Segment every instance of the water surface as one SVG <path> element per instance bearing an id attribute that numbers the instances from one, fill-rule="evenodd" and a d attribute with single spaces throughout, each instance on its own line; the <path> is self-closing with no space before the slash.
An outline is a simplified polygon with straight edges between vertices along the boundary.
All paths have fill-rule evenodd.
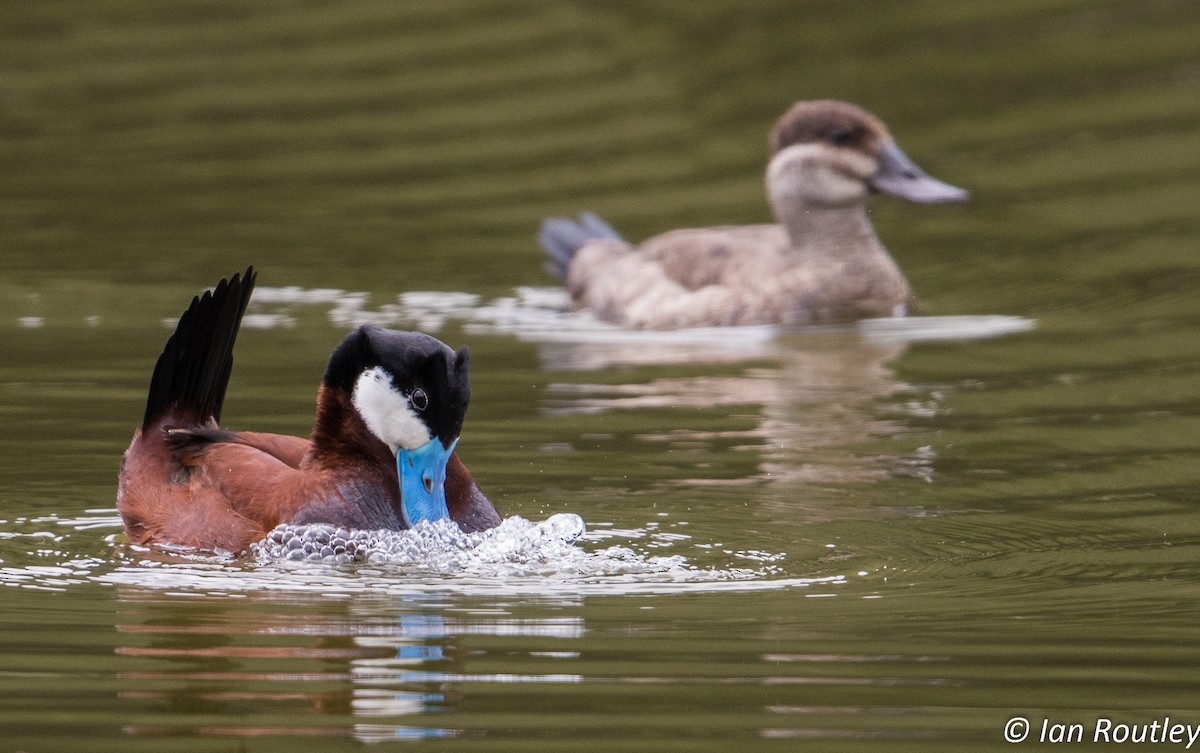
<path id="1" fill-rule="evenodd" d="M 47 0 L 5 7 L 0 20 L 0 585 L 0 748 L 16 751 L 382 749 L 524 750 L 1001 750 L 1010 718 L 1055 724 L 1135 723 L 1200 721 L 1195 701 L 1200 585 L 1200 310 L 1196 186 L 1200 184 L 1200 9 L 1185 0 L 1147 2 L 693 3 L 344 2 L 91 3 Z M 231 426 L 306 434 L 324 359 L 350 326 L 364 320 L 425 329 L 472 351 L 473 398 L 460 453 L 503 512 L 533 521 L 575 512 L 589 527 L 574 556 L 594 563 L 619 546 L 627 569 L 505 568 L 463 575 L 372 566 L 264 563 L 141 552 L 122 542 L 114 507 L 116 468 L 143 405 L 152 362 L 190 295 L 253 262 L 262 286 L 241 336 L 224 418 Z M 892 326 L 630 338 L 562 315 L 532 239 L 541 216 L 595 210 L 632 239 L 677 226 L 766 220 L 761 180 L 768 124 L 794 99 L 821 96 L 854 100 L 881 115 L 908 153 L 933 175 L 973 191 L 969 206 L 926 208 L 880 197 L 871 216 L 915 287 L 927 319 Z"/>

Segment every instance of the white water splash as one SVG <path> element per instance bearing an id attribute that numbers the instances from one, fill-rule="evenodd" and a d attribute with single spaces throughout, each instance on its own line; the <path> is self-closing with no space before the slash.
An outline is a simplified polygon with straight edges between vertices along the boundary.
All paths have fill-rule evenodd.
<path id="1" fill-rule="evenodd" d="M 642 529 L 586 531 L 581 517 L 559 513 L 537 523 L 514 515 L 492 530 L 467 534 L 452 524 L 424 524 L 408 531 L 343 531 L 328 526 L 280 527 L 255 547 L 254 557 L 135 547 L 122 543 L 121 522 L 114 509 L 95 509 L 76 519 L 51 516 L 0 521 L 0 585 L 44 591 L 64 591 L 93 584 L 132 587 L 170 594 L 200 596 L 305 593 L 341 598 L 358 593 L 408 595 L 452 592 L 467 595 L 505 595 L 558 600 L 593 595 L 632 595 L 774 590 L 784 588 L 816 589 L 811 595 L 824 595 L 846 583 L 846 576 L 794 577 L 785 572 L 782 553 L 728 552 L 739 564 L 697 566 L 682 554 L 655 555 L 624 545 L 604 545 L 613 540 L 647 539 Z M 683 536 L 660 541 L 651 534 L 645 547 L 664 549 L 689 544 L 704 552 L 704 560 L 712 561 L 711 548 Z M 103 528 L 113 532 L 96 538 Z"/>
<path id="2" fill-rule="evenodd" d="M 286 561 L 322 562 L 328 564 L 371 564 L 403 569 L 407 573 L 436 574 L 460 576 L 589 576 L 623 574 L 665 573 L 688 569 L 684 556 L 642 556 L 628 548 L 617 546 L 590 552 L 575 544 L 587 530 L 581 517 L 573 514 L 556 514 L 541 522 L 532 522 L 519 516 L 508 517 L 499 526 L 485 531 L 465 533 L 452 521 L 422 522 L 412 529 L 364 531 L 321 525 L 302 526 L 280 525 L 263 540 L 251 546 L 251 553 L 259 564 Z"/>

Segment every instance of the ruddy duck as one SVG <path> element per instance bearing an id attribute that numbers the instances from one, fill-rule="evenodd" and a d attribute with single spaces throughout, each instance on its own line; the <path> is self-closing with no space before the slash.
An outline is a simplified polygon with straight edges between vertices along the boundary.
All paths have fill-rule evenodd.
<path id="1" fill-rule="evenodd" d="M 665 329 L 702 326 L 831 322 L 907 314 L 911 301 L 910 285 L 878 238 L 866 213 L 866 202 L 873 193 L 884 192 L 919 203 L 965 202 L 968 192 L 928 176 L 900 150 L 882 121 L 861 108 L 843 101 L 798 101 L 777 121 L 770 135 L 770 158 L 766 172 L 766 193 L 779 224 L 677 230 L 652 237 L 635 248 L 595 215 L 585 214 L 579 220 L 549 219 L 542 224 L 539 240 L 548 257 L 547 270 L 564 281 L 576 305 L 604 320 L 631 328 Z"/>
<path id="2" fill-rule="evenodd" d="M 318 392 L 316 422 L 310 439 L 269 433 L 226 431 L 218 423 L 231 369 L 233 344 L 257 277 L 252 267 L 194 298 L 159 357 L 152 376 L 145 414 L 121 465 L 117 504 L 131 542 L 240 553 L 280 523 L 333 525 L 362 529 L 404 529 L 421 521 L 451 518 L 468 532 L 498 526 L 501 517 L 454 452 L 469 400 L 468 351 L 455 352 L 431 335 L 363 326 L 350 333 L 332 353 Z"/>

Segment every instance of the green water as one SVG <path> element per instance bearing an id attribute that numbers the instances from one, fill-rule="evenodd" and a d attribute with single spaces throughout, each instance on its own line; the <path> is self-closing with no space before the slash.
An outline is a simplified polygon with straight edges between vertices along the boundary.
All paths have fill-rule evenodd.
<path id="1" fill-rule="evenodd" d="M 1040 724 L 1083 724 L 1089 746 L 1098 721 L 1199 723 L 1200 632 L 1200 5 L 1179 1 L 584 3 L 39 0 L 0 9 L 0 585 L 0 751 L 325 750 L 734 750 L 921 751 L 1004 750 L 1007 720 L 1025 716 L 1034 727 L 1022 748 L 1039 748 Z M 801 333 L 742 348 L 699 344 L 549 342 L 459 317 L 436 329 L 450 344 L 471 346 L 473 400 L 459 450 L 504 514 L 580 513 L 601 545 L 624 543 L 642 556 L 679 555 L 700 570 L 753 573 L 744 581 L 410 578 L 397 574 L 146 559 L 120 546 L 114 509 L 116 466 L 142 411 L 152 361 L 189 296 L 253 262 L 262 286 L 365 294 L 361 310 L 395 320 L 407 291 L 477 294 L 476 311 L 524 286 L 549 287 L 533 237 L 542 216 L 596 210 L 632 239 L 678 226 L 765 221 L 761 179 L 768 125 L 794 99 L 830 96 L 860 103 L 884 118 L 905 150 L 932 175 L 973 191 L 969 206 L 927 208 L 879 198 L 871 214 L 930 316 L 1000 314 L 1037 320 L 1036 329 L 1003 337 L 897 344 L 850 333 Z M 280 302 L 251 310 L 275 318 L 242 333 L 224 418 L 231 426 L 305 434 L 323 361 L 348 327 L 330 303 Z"/>

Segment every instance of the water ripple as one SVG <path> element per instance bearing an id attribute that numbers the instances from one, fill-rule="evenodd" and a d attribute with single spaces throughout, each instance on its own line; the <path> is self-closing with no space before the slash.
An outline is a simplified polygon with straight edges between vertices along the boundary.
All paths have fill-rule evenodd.
<path id="1" fill-rule="evenodd" d="M 881 344 L 900 344 L 923 341 L 968 340 L 992 338 L 1031 330 L 1037 323 L 1022 317 L 994 315 L 886 318 L 841 325 L 782 327 L 771 325 L 690 328 L 665 331 L 635 331 L 602 322 L 585 312 L 573 311 L 568 293 L 560 287 L 517 287 L 512 294 L 484 302 L 478 295 L 459 292 L 413 291 L 400 294 L 394 301 L 371 308 L 369 293 L 322 289 L 260 287 L 256 291 L 249 320 L 257 327 L 290 326 L 295 322 L 290 316 L 269 309 L 302 305 L 327 307 L 331 323 L 343 327 L 371 324 L 387 326 L 415 326 L 425 331 L 437 332 L 450 320 L 462 322 L 469 333 L 510 336 L 533 342 L 605 345 L 668 345 L 677 347 L 696 346 L 744 355 L 770 353 L 779 334 L 800 332 L 810 334 L 855 332 L 865 340 Z"/>
<path id="2" fill-rule="evenodd" d="M 235 596 L 250 593 L 317 593 L 341 597 L 364 593 L 402 596 L 435 593 L 532 595 L 553 597 L 768 590 L 845 584 L 845 576 L 791 577 L 781 566 L 784 554 L 753 549 L 728 551 L 729 565 L 699 567 L 680 554 L 654 554 L 685 543 L 709 554 L 709 547 L 686 536 L 665 538 L 654 531 L 627 531 L 627 539 L 644 541 L 643 551 L 611 542 L 613 531 L 589 533 L 579 515 L 557 514 L 537 523 L 514 515 L 489 531 L 464 533 L 451 523 L 423 524 L 407 531 L 354 531 L 325 526 L 280 526 L 242 558 L 189 551 L 141 548 L 124 544 L 119 519 L 109 510 L 96 510 L 77 518 L 43 517 L 17 520 L 6 532 L 0 557 L 0 586 L 59 591 L 88 584 L 135 586 L 169 594 Z M 77 534 L 116 528 L 102 540 L 110 546 L 110 557 L 72 553 L 72 544 L 82 549 L 97 542 Z"/>

